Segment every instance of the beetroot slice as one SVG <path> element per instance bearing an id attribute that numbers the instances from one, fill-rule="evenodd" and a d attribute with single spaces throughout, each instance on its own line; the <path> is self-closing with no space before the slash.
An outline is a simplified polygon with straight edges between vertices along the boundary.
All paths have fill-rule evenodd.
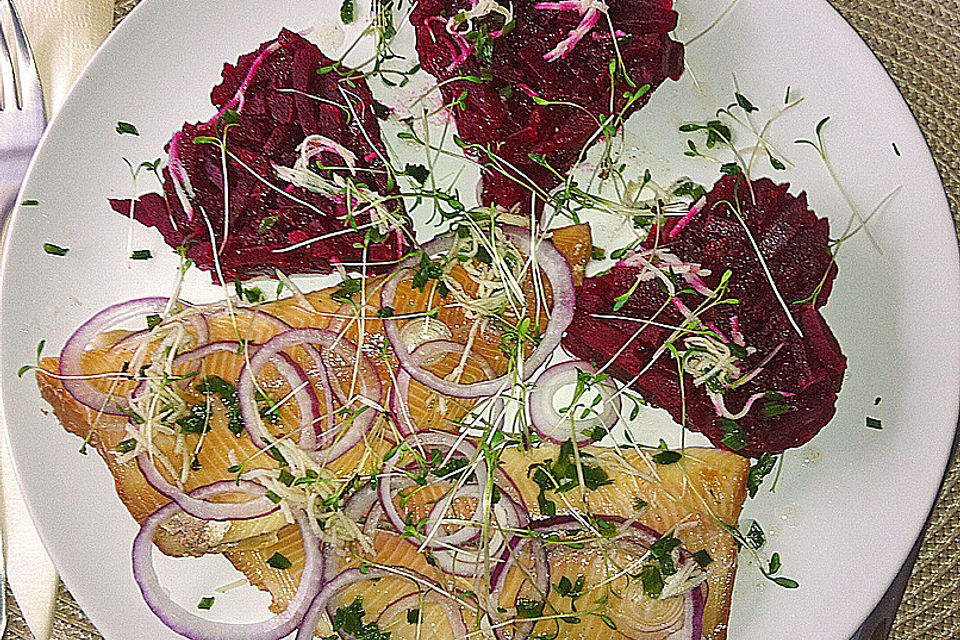
<path id="1" fill-rule="evenodd" d="M 740 301 L 736 304 L 716 306 L 699 316 L 732 341 L 734 320 L 747 345 L 758 350 L 738 363 L 744 373 L 754 370 L 776 349 L 780 350 L 754 379 L 722 396 L 728 409 L 736 414 L 754 394 L 775 391 L 794 394 L 785 398 L 773 395 L 760 399 L 737 424 L 746 444 L 736 452 L 753 458 L 766 452 L 775 453 L 806 443 L 832 418 L 847 362 L 818 308 L 826 302 L 837 269 L 827 250 L 828 224 L 808 209 L 805 196 L 791 196 L 786 187 L 764 179 L 753 182 L 753 195 L 742 177 L 724 177 L 708 195 L 706 207 L 670 239 L 676 220 L 672 219 L 646 239 L 645 250 L 658 245 L 686 262 L 696 262 L 713 273 L 703 280 L 714 288 L 725 270 L 732 271 L 727 297 Z M 646 370 L 632 385 L 650 404 L 664 408 L 690 429 L 704 433 L 716 445 L 724 448 L 725 427 L 703 386 L 695 387 L 689 374 L 684 374 L 681 392 L 676 360 L 666 352 L 648 368 L 650 360 L 672 331 L 650 325 L 637 334 L 640 322 L 595 318 L 593 314 L 615 315 L 679 325 L 685 318 L 655 281 L 641 282 L 622 308 L 614 312 L 615 299 L 634 284 L 639 267 L 615 266 L 609 273 L 586 280 L 578 290 L 576 316 L 562 344 L 575 356 L 601 365 L 609 361 L 624 344 L 630 344 L 606 371 L 625 383 Z M 739 203 L 739 211 L 763 253 L 771 274 L 803 333 L 803 338 L 793 329 L 777 299 L 744 230 L 728 203 Z M 705 300 L 699 294 L 681 293 L 678 297 L 692 310 Z M 785 404 L 790 408 L 781 414 L 776 406 Z"/>
<path id="2" fill-rule="evenodd" d="M 442 82 L 457 76 L 490 77 L 486 82 L 452 81 L 440 87 L 447 105 L 466 92 L 462 105 L 454 111 L 460 138 L 490 150 L 546 190 L 560 183 L 555 175 L 529 157 L 531 153 L 545 157 L 553 168 L 564 174 L 573 165 L 582 147 L 598 129 L 597 119 L 610 114 L 611 79 L 608 64 L 617 57 L 606 16 L 598 24 L 563 58 L 549 62 L 543 58 L 581 22 L 579 12 L 536 9 L 534 1 L 514 2 L 515 30 L 494 39 L 492 59 L 488 64 L 473 54 L 454 66 L 458 42 L 446 31 L 445 20 L 470 7 L 470 0 L 422 0 L 410 17 L 416 29 L 418 51 L 422 67 Z M 623 64 L 638 88 L 648 83 L 651 90 L 631 107 L 631 112 L 647 102 L 653 90 L 667 78 L 678 79 L 683 71 L 683 46 L 667 36 L 678 24 L 671 0 L 608 0 L 610 21 L 623 35 L 617 39 Z M 498 171 L 486 170 L 483 176 L 482 203 L 529 209 L 530 191 Z M 626 102 L 624 91 L 632 90 L 620 76 L 615 87 L 615 111 L 619 111 Z M 473 22 L 493 33 L 504 25 L 501 16 L 489 16 Z M 531 93 L 550 101 L 571 101 L 584 108 L 536 105 Z M 487 154 L 473 152 L 478 161 L 489 162 Z"/>
<path id="3" fill-rule="evenodd" d="M 276 267 L 287 273 L 329 273 L 332 257 L 348 263 L 361 263 L 364 231 L 353 231 L 280 254 L 275 251 L 305 240 L 343 230 L 348 209 L 345 199 L 318 195 L 278 180 L 273 166 L 292 166 L 298 156 L 296 148 L 307 135 L 319 134 L 349 149 L 356 157 L 356 180 L 377 194 L 398 194 L 397 187 L 388 185 L 382 159 L 387 153 L 381 140 L 371 92 L 363 78 L 353 79 L 349 91 L 355 119 L 346 108 L 311 98 L 307 94 L 341 105 L 347 105 L 337 86 L 341 76 L 335 73 L 320 74 L 316 71 L 332 63 L 312 43 L 285 29 L 277 40 L 264 43 L 257 51 L 241 56 L 236 65 L 226 64 L 222 72 L 223 82 L 212 90 L 212 102 L 220 111 L 229 106 L 240 114 L 227 133 L 228 149 L 258 175 L 231 159 L 228 166 L 229 226 L 226 242 L 218 256 L 226 280 L 273 274 Z M 163 195 L 147 194 L 135 203 L 134 219 L 157 229 L 171 247 L 187 246 L 187 255 L 203 269 L 214 270 L 213 254 L 205 217 L 210 220 L 219 250 L 224 234 L 224 198 L 220 148 L 194 141 L 198 136 L 218 136 L 216 121 L 185 126 L 166 147 L 169 153 L 179 155 L 196 195 L 190 200 L 191 212 L 184 211 L 168 166 L 163 172 Z M 405 235 L 394 230 L 383 240 L 370 246 L 367 262 L 393 262 L 409 248 Z M 336 153 L 324 151 L 319 160 L 330 167 L 345 167 L 344 159 Z M 130 200 L 110 200 L 116 212 L 129 216 Z M 410 225 L 399 201 L 391 201 L 387 206 Z M 328 179 L 335 173 L 351 178 L 349 169 L 332 169 L 322 172 Z M 278 192 L 277 188 L 311 205 L 317 212 Z M 370 222 L 369 214 L 356 216 L 357 225 Z M 388 271 L 392 265 L 373 266 L 371 272 Z"/>

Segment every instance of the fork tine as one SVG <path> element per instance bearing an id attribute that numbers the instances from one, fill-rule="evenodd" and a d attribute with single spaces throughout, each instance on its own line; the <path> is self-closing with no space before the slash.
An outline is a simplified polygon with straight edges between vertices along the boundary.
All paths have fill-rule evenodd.
<path id="1" fill-rule="evenodd" d="M 0 91 L 0 110 L 16 109 L 18 105 L 16 97 L 16 85 L 13 61 L 6 34 L 4 15 L 13 15 L 8 0 L 0 0 Z"/>
<path id="2" fill-rule="evenodd" d="M 36 64 L 17 10 L 13 0 L 2 0 L 4 10 L 8 10 L 13 27 L 16 52 L 17 87 L 19 96 L 19 104 L 22 110 L 36 112 L 42 116 L 44 111 L 42 95 Z"/>

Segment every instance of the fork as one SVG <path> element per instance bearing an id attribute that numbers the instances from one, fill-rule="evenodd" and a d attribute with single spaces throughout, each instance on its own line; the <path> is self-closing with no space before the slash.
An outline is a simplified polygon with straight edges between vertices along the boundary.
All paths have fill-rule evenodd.
<path id="1" fill-rule="evenodd" d="M 35 63 L 13 0 L 0 0 L 0 224 L 13 207 L 24 174 L 42 133 L 46 121 L 41 89 Z"/>

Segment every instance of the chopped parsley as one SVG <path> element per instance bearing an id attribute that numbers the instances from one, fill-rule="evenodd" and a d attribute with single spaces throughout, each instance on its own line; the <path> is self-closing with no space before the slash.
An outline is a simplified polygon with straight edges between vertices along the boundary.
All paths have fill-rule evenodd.
<path id="1" fill-rule="evenodd" d="M 43 249 L 47 254 L 57 256 L 66 256 L 69 251 L 68 247 L 67 249 L 54 244 L 50 243 L 43 243 Z"/>
<path id="2" fill-rule="evenodd" d="M 751 498 L 755 497 L 765 477 L 771 473 L 778 458 L 777 456 L 769 453 L 763 453 L 750 468 L 748 476 L 747 485 L 748 493 Z"/>
<path id="3" fill-rule="evenodd" d="M 365 611 L 362 605 L 362 598 L 358 596 L 349 606 L 337 608 L 333 616 L 333 627 L 335 631 L 343 631 L 355 640 L 389 640 L 391 634 L 387 631 L 382 631 L 375 622 L 364 623 L 363 619 L 365 615 Z M 333 638 L 340 638 L 334 634 Z"/>
<path id="4" fill-rule="evenodd" d="M 198 393 L 209 396 L 216 394 L 220 396 L 221 401 L 225 409 L 228 420 L 228 429 L 237 436 L 243 433 L 245 429 L 240 408 L 237 390 L 233 384 L 216 375 L 209 375 L 195 385 L 195 389 Z"/>
<path id="5" fill-rule="evenodd" d="M 353 295 L 359 292 L 362 286 L 362 280 L 358 278 L 350 278 L 341 282 L 337 290 L 330 294 L 331 299 L 341 302 L 347 302 L 351 300 Z"/>
<path id="6" fill-rule="evenodd" d="M 202 597 L 198 604 L 196 608 L 203 610 L 210 610 L 214 604 L 215 598 L 213 597 Z"/>
<path id="7" fill-rule="evenodd" d="M 682 457 L 681 453 L 674 451 L 661 451 L 660 453 L 656 454 L 652 457 L 653 461 L 661 465 L 667 465 L 677 463 Z"/>
<path id="8" fill-rule="evenodd" d="M 407 164 L 404 171 L 405 175 L 409 176 L 415 179 L 421 186 L 425 184 L 431 172 L 424 165 L 418 164 Z"/>
<path id="9" fill-rule="evenodd" d="M 116 132 L 122 135 L 126 134 L 130 135 L 139 136 L 139 132 L 136 126 L 127 122 L 119 121 L 116 126 Z"/>
<path id="10" fill-rule="evenodd" d="M 544 603 L 541 601 L 518 597 L 515 602 L 518 617 L 523 618 L 538 618 L 542 616 Z"/>
<path id="11" fill-rule="evenodd" d="M 568 440 L 562 444 L 556 460 L 548 459 L 530 466 L 528 475 L 532 474 L 532 480 L 539 488 L 537 499 L 541 514 L 549 516 L 556 515 L 556 503 L 546 497 L 549 490 L 558 493 L 567 492 L 580 485 L 580 475 L 582 474 L 584 486 L 588 490 L 594 490 L 613 482 L 601 467 L 585 461 L 593 456 L 581 451 L 579 470 L 575 460 L 572 440 Z"/>
<path id="12" fill-rule="evenodd" d="M 656 599 L 661 595 L 664 587 L 664 582 L 659 568 L 653 565 L 645 565 L 641 570 L 641 581 L 644 592 L 648 597 Z"/>
<path id="13" fill-rule="evenodd" d="M 443 275 L 443 270 L 440 264 L 431 260 L 427 253 L 422 253 L 419 265 L 412 278 L 412 287 L 421 291 L 423 291 L 428 282 L 432 279 L 438 280 L 437 289 L 437 293 L 442 297 L 446 297 L 449 292 L 447 285 L 440 279 Z"/>
<path id="14" fill-rule="evenodd" d="M 355 0 L 343 0 L 340 9 L 340 14 L 341 20 L 345 25 L 354 22 L 356 6 Z"/>
<path id="15" fill-rule="evenodd" d="M 128 453 L 134 450 L 136 445 L 136 441 L 131 438 L 119 442 L 115 447 L 116 451 L 119 453 Z"/>
<path id="16" fill-rule="evenodd" d="M 292 565 L 291 561 L 285 556 L 278 552 L 275 552 L 266 562 L 272 567 L 279 570 L 284 570 L 290 568 Z"/>
<path id="17" fill-rule="evenodd" d="M 743 449 L 746 445 L 746 443 L 743 432 L 740 426 L 736 421 L 726 418 L 717 418 L 716 423 L 721 429 L 724 435 L 721 442 L 731 450 L 736 451 Z"/>

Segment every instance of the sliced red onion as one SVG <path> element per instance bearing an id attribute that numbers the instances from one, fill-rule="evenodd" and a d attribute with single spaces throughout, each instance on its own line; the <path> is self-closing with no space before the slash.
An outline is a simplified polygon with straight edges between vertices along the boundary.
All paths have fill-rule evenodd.
<path id="1" fill-rule="evenodd" d="M 499 601 L 506 583 L 507 576 L 523 547 L 532 545 L 534 562 L 533 575 L 537 601 L 545 604 L 551 588 L 550 581 L 551 577 L 549 561 L 546 550 L 541 541 L 535 538 L 517 536 L 513 538 L 503 551 L 500 560 L 491 573 L 491 603 L 494 609 L 488 612 L 495 637 L 499 640 L 507 640 L 506 627 L 499 624 L 500 618 Z M 535 625 L 533 621 L 515 622 L 512 640 L 525 640 Z"/>
<path id="2" fill-rule="evenodd" d="M 393 619 L 406 614 L 411 609 L 419 608 L 422 602 L 433 602 L 439 604 L 444 610 L 447 615 L 450 624 L 453 637 L 459 639 L 467 637 L 468 629 L 463 618 L 462 612 L 457 613 L 461 608 L 449 598 L 434 591 L 429 591 L 424 594 L 418 592 L 408 594 L 395 600 L 386 607 L 377 618 L 378 625 L 382 628 Z"/>
<path id="3" fill-rule="evenodd" d="M 302 449 L 309 451 L 314 451 L 319 448 L 317 432 L 320 428 L 320 406 L 318 397 L 308 376 L 294 359 L 284 352 L 280 352 L 270 360 L 279 374 L 291 385 L 291 390 L 298 389 L 294 394 L 297 403 L 300 416 L 301 428 L 299 443 Z M 331 425 L 333 419 L 330 415 Z"/>
<path id="4" fill-rule="evenodd" d="M 260 448 L 269 447 L 268 437 L 263 427 L 256 401 L 256 387 L 254 378 L 267 362 L 273 362 L 283 350 L 294 347 L 317 345 L 323 350 L 338 350 L 342 347 L 348 349 L 352 343 L 325 329 L 302 328 L 289 330 L 274 336 L 260 347 L 241 371 L 238 387 L 239 402 L 244 423 L 253 443 Z M 341 428 L 339 433 L 321 436 L 327 441 L 334 440 L 329 446 L 314 454 L 315 459 L 322 464 L 326 464 L 338 458 L 358 443 L 376 418 L 376 412 L 368 407 L 351 420 L 346 428 Z M 360 353 L 359 395 L 376 405 L 380 403 L 382 390 L 380 381 L 375 368 L 364 355 Z M 323 357 L 314 356 L 315 351 L 311 355 L 319 369 L 324 369 Z M 293 387 L 297 386 L 295 380 L 290 380 Z M 356 351 L 350 357 L 356 357 Z"/>
<path id="5" fill-rule="evenodd" d="M 405 437 L 420 430 L 413 421 L 409 408 L 408 394 L 411 378 L 405 369 L 399 368 L 395 376 L 396 380 L 389 393 L 389 407 L 400 434 Z M 462 354 L 465 349 L 464 345 L 446 340 L 437 340 L 420 344 L 412 352 L 410 357 L 412 362 L 418 366 L 422 366 L 434 358 L 453 353 Z M 493 378 L 494 371 L 484 357 L 477 355 L 473 357 L 487 376 Z M 498 406 L 502 408 L 503 400 L 498 398 Z M 499 414 L 501 410 L 495 409 L 494 413 Z"/>
<path id="6" fill-rule="evenodd" d="M 547 326 L 538 345 L 524 363 L 524 377 L 529 377 L 543 364 L 560 343 L 562 335 L 573 319 L 575 296 L 571 267 L 561 253 L 549 241 L 539 241 L 536 246 L 536 262 L 551 285 L 553 305 Z M 447 396 L 471 398 L 491 396 L 511 385 L 506 375 L 485 381 L 464 384 L 449 382 L 412 362 L 410 348 L 402 341 L 396 319 L 383 318 L 383 327 L 401 365 L 411 377 L 432 389 Z M 393 308 L 395 296 L 400 279 L 397 275 L 408 269 L 415 268 L 419 263 L 419 256 L 412 256 L 403 262 L 394 276 L 387 280 L 381 292 L 381 306 Z M 519 227 L 504 225 L 501 230 L 520 249 L 529 251 L 532 240 L 530 232 Z M 453 237 L 445 236 L 425 244 L 422 250 L 428 254 L 433 255 L 449 251 L 453 245 Z"/>
<path id="7" fill-rule="evenodd" d="M 299 626 L 321 588 L 324 566 L 321 542 L 314 533 L 307 515 L 298 509 L 294 513 L 303 539 L 304 549 L 304 569 L 296 593 L 287 608 L 280 614 L 258 623 L 237 624 L 213 621 L 202 618 L 178 605 L 167 594 L 160 582 L 153 565 L 152 556 L 154 534 L 165 520 L 180 510 L 176 503 L 170 503 L 147 517 L 134 541 L 132 555 L 134 577 L 149 608 L 172 630 L 192 640 L 278 640 L 286 636 Z M 222 481 L 196 489 L 190 493 L 190 497 L 201 500 L 222 494 L 247 490 L 252 483 L 238 484 L 232 481 Z"/>
<path id="8" fill-rule="evenodd" d="M 671 625 L 649 631 L 670 631 L 664 640 L 701 640 L 703 625 L 703 615 L 708 585 L 704 582 L 683 594 L 684 602 L 684 609 L 682 625 Z M 647 549 L 662 537 L 658 532 L 640 523 L 617 516 L 602 516 L 603 519 L 625 528 L 616 540 L 637 544 L 643 549 Z M 584 525 L 578 520 L 570 516 L 558 516 L 530 523 L 529 529 L 542 532 L 585 530 Z M 677 564 L 679 569 L 695 561 L 690 553 L 680 546 Z"/>
<path id="9" fill-rule="evenodd" d="M 113 305 L 99 312 L 78 328 L 67 341 L 61 352 L 59 360 L 59 373 L 67 378 L 63 378 L 63 386 L 77 401 L 86 406 L 105 414 L 116 415 L 124 415 L 128 405 L 125 397 L 100 391 L 88 380 L 77 378 L 85 374 L 82 365 L 82 354 L 97 337 L 104 332 L 134 318 L 164 313 L 169 302 L 169 298 L 157 297 L 130 300 Z"/>
<path id="10" fill-rule="evenodd" d="M 477 448 L 468 441 L 448 432 L 428 430 L 416 433 L 404 440 L 395 450 L 392 456 L 384 461 L 384 472 L 379 476 L 377 490 L 381 505 L 387 518 L 397 531 L 402 533 L 406 526 L 393 501 L 394 475 L 399 475 L 400 471 L 393 463 L 404 446 L 412 448 L 442 447 L 446 449 L 443 456 L 450 457 L 454 454 L 460 454 L 468 460 L 473 460 L 477 455 Z M 434 531 L 439 525 L 439 521 L 429 521 L 424 530 L 430 538 L 425 547 L 434 549 L 460 545 L 470 540 L 474 533 L 473 527 L 464 527 L 453 533 L 440 535 Z M 480 457 L 474 470 L 477 485 L 485 486 L 488 473 L 485 461 Z M 445 513 L 456 496 L 456 491 L 451 491 L 438 501 L 436 508 L 440 509 L 439 513 Z"/>
<path id="11" fill-rule="evenodd" d="M 172 368 L 175 370 L 183 365 L 200 360 L 215 353 L 222 352 L 240 353 L 241 343 L 234 341 L 218 341 L 207 343 L 199 347 L 179 354 L 172 362 Z M 132 398 L 138 398 L 145 392 L 147 385 L 147 381 L 141 381 L 138 385 L 131 393 Z M 186 384 L 189 379 L 178 381 L 182 384 Z M 250 348 L 255 351 L 255 346 Z"/>
<path id="12" fill-rule="evenodd" d="M 578 371 L 594 375 L 597 371 L 591 364 L 577 359 L 560 363 L 547 369 L 537 378 L 535 386 L 529 397 L 529 408 L 531 421 L 540 438 L 560 445 L 573 437 L 572 431 L 576 434 L 578 445 L 584 446 L 596 440 L 582 435 L 585 430 L 598 426 L 609 429 L 617 422 L 621 406 L 620 396 L 615 394 L 615 388 L 608 381 L 602 381 L 592 386 L 568 413 L 561 413 L 555 406 L 554 399 L 560 389 L 577 383 Z M 592 400 L 598 390 L 602 399 L 603 411 L 598 415 L 591 406 L 583 403 L 584 398 Z M 585 411 L 589 411 L 589 415 L 582 417 Z"/>
<path id="13" fill-rule="evenodd" d="M 446 573 L 463 577 L 475 578 L 483 573 L 483 568 L 487 558 L 493 558 L 491 574 L 496 569 L 496 565 L 502 562 L 498 557 L 502 554 L 506 541 L 514 536 L 510 531 L 518 529 L 524 521 L 520 506 L 508 495 L 501 490 L 500 501 L 492 506 L 494 518 L 491 523 L 492 533 L 488 542 L 488 549 L 485 554 L 482 549 L 470 549 L 460 546 L 456 549 L 443 548 L 430 551 L 439 566 Z M 472 497 L 481 498 L 483 489 L 475 484 L 458 489 L 457 497 Z M 428 522 L 439 522 L 443 516 L 438 502 L 428 515 Z M 475 526 L 463 528 L 472 528 L 474 532 L 468 543 L 480 539 L 482 521 L 477 520 Z M 416 540 L 408 539 L 411 543 L 417 544 Z M 501 529 L 507 529 L 506 536 Z"/>
<path id="14" fill-rule="evenodd" d="M 449 597 L 437 583 L 428 577 L 409 569 L 397 567 L 366 567 L 362 569 L 354 568 L 345 570 L 327 582 L 313 601 L 302 622 L 295 640 L 313 640 L 318 621 L 324 612 L 332 619 L 336 610 L 334 599 L 341 591 L 353 585 L 367 580 L 397 577 L 410 579 L 420 588 L 425 588 L 439 596 L 439 601 L 447 614 L 454 636 L 458 640 L 464 640 L 467 632 L 461 608 Z M 346 640 L 351 640 L 350 636 L 340 629 L 339 635 Z"/>
<path id="15" fill-rule="evenodd" d="M 261 496 L 252 500 L 240 503 L 220 503 L 194 497 L 166 480 L 146 451 L 136 456 L 138 466 L 148 484 L 159 493 L 170 499 L 185 512 L 199 519 L 219 521 L 251 519 L 267 515 L 276 511 L 280 506 L 264 496 L 267 491 L 259 484 L 244 481 L 245 492 Z"/>

